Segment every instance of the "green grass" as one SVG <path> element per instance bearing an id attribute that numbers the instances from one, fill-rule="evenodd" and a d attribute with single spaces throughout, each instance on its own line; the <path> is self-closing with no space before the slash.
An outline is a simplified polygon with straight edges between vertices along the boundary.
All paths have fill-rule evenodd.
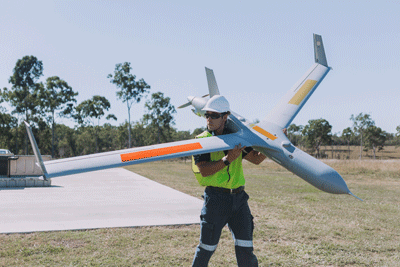
<path id="1" fill-rule="evenodd" d="M 400 266 L 400 161 L 325 161 L 341 173 L 352 192 L 366 201 L 362 202 L 350 196 L 328 194 L 318 190 L 274 163 L 266 162 L 258 166 L 245 163 L 246 189 L 250 196 L 249 202 L 255 221 L 254 244 L 260 266 Z M 190 266 L 199 237 L 199 225 L 185 225 L 181 226 L 122 228 L 75 231 L 47 232 L 26 234 L 0 235 L 0 266 Z M 128 169 L 161 183 L 201 199 L 203 188 L 199 185 L 191 172 L 190 163 L 176 162 L 158 162 L 132 166 Z M 212 258 L 209 266 L 236 266 L 232 237 L 225 227 L 217 250 Z"/>

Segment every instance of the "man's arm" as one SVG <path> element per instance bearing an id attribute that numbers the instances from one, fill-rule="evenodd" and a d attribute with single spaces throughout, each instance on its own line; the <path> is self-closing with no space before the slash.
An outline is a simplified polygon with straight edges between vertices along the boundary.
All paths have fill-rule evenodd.
<path id="1" fill-rule="evenodd" d="M 266 157 L 266 156 L 260 152 L 253 150 L 247 154 L 244 158 L 245 159 L 250 162 L 254 164 L 258 165 L 267 158 Z M 283 133 L 287 136 L 287 130 L 285 127 L 283 130 L 282 128 Z"/>
<path id="2" fill-rule="evenodd" d="M 246 160 L 254 164 L 258 165 L 267 158 L 266 157 L 266 156 L 260 152 L 253 150 L 247 154 L 244 158 Z"/>
<path id="3" fill-rule="evenodd" d="M 199 162 L 196 164 L 199 169 L 200 172 L 203 177 L 206 177 L 214 174 L 226 167 L 225 162 L 224 164 L 223 160 L 218 160 L 220 161 L 209 161 L 211 162 L 203 161 Z M 226 155 L 227 159 L 230 163 L 234 161 L 242 152 L 246 147 L 241 147 L 241 144 L 238 145 L 234 147 L 236 148 L 229 150 L 228 154 Z"/>
<path id="4" fill-rule="evenodd" d="M 203 161 L 196 164 L 202 176 L 205 177 L 212 175 L 223 169 L 226 166 L 222 160 L 218 160 L 220 161 L 213 161 L 209 162 Z"/>

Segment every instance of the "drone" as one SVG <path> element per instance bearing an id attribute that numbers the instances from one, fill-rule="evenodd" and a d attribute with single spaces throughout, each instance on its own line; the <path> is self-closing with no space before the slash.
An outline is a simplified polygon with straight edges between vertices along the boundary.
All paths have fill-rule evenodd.
<path id="1" fill-rule="evenodd" d="M 313 93 L 331 69 L 328 65 L 321 36 L 313 34 L 315 62 L 312 66 L 263 119 L 257 123 L 252 123 L 235 112 L 231 112 L 228 118 L 227 125 L 232 133 L 225 135 L 213 136 L 205 138 L 187 140 L 106 152 L 47 161 L 43 161 L 29 124 L 25 122 L 29 138 L 36 158 L 37 164 L 43 172 L 44 180 L 56 177 L 130 165 L 213 152 L 232 149 L 239 144 L 243 146 L 252 147 L 285 168 L 298 176 L 315 187 L 325 192 L 335 194 L 347 194 L 362 200 L 352 193 L 339 173 L 326 164 L 294 146 L 282 130 L 288 127 Z M 188 96 L 188 102 L 177 108 L 193 107 L 193 112 L 199 116 L 204 116 L 205 112 L 201 109 L 206 105 L 208 96 L 220 95 L 213 70 L 206 67 L 209 94 L 200 97 Z"/>

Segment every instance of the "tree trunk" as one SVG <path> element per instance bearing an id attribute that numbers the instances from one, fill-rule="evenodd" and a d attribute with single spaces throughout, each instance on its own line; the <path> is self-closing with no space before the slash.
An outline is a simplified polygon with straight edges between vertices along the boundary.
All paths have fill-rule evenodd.
<path id="1" fill-rule="evenodd" d="M 28 155 L 28 136 L 26 130 L 25 133 L 25 155 Z M 28 122 L 29 124 L 28 117 L 28 112 L 26 109 L 26 122 Z"/>
<path id="2" fill-rule="evenodd" d="M 376 152 L 375 154 L 376 150 L 376 148 L 377 147 L 373 146 L 373 158 L 375 161 L 376 157 Z"/>
<path id="3" fill-rule="evenodd" d="M 350 144 L 349 146 L 350 141 L 348 141 L 348 155 L 349 153 L 348 157 L 350 160 Z"/>
<path id="4" fill-rule="evenodd" d="M 52 115 L 52 158 L 56 157 L 55 156 L 55 151 L 54 147 L 55 143 L 55 129 L 54 129 L 55 127 L 54 112 L 53 110 Z"/>
<path id="5" fill-rule="evenodd" d="M 362 158 L 362 136 L 363 138 L 362 133 L 361 131 L 361 136 L 360 149 L 360 161 Z"/>
<path id="6" fill-rule="evenodd" d="M 95 141 L 96 145 L 96 153 L 100 152 L 99 151 L 98 144 L 98 134 L 99 122 L 99 118 L 98 120 L 98 127 L 95 127 L 95 137 L 96 135 L 95 139 L 96 143 Z"/>
<path id="7" fill-rule="evenodd" d="M 15 130 L 16 128 L 15 135 L 15 153 L 17 156 L 18 152 L 18 130 L 19 126 L 18 128 L 19 122 L 19 118 L 17 118 L 17 124 Z"/>
<path id="8" fill-rule="evenodd" d="M 130 112 L 130 107 L 128 102 L 127 100 L 128 114 L 128 148 L 131 148 L 131 127 Z"/>

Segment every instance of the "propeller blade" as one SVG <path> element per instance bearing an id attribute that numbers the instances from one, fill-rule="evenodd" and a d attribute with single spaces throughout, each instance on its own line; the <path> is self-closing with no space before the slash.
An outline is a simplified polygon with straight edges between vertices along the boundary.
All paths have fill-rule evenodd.
<path id="1" fill-rule="evenodd" d="M 204 98 L 210 95 L 211 94 L 207 94 L 203 96 L 201 97 Z"/>
<path id="2" fill-rule="evenodd" d="M 178 107 L 178 109 L 187 107 L 191 105 L 191 102 L 189 102 L 187 103 L 182 105 Z"/>

